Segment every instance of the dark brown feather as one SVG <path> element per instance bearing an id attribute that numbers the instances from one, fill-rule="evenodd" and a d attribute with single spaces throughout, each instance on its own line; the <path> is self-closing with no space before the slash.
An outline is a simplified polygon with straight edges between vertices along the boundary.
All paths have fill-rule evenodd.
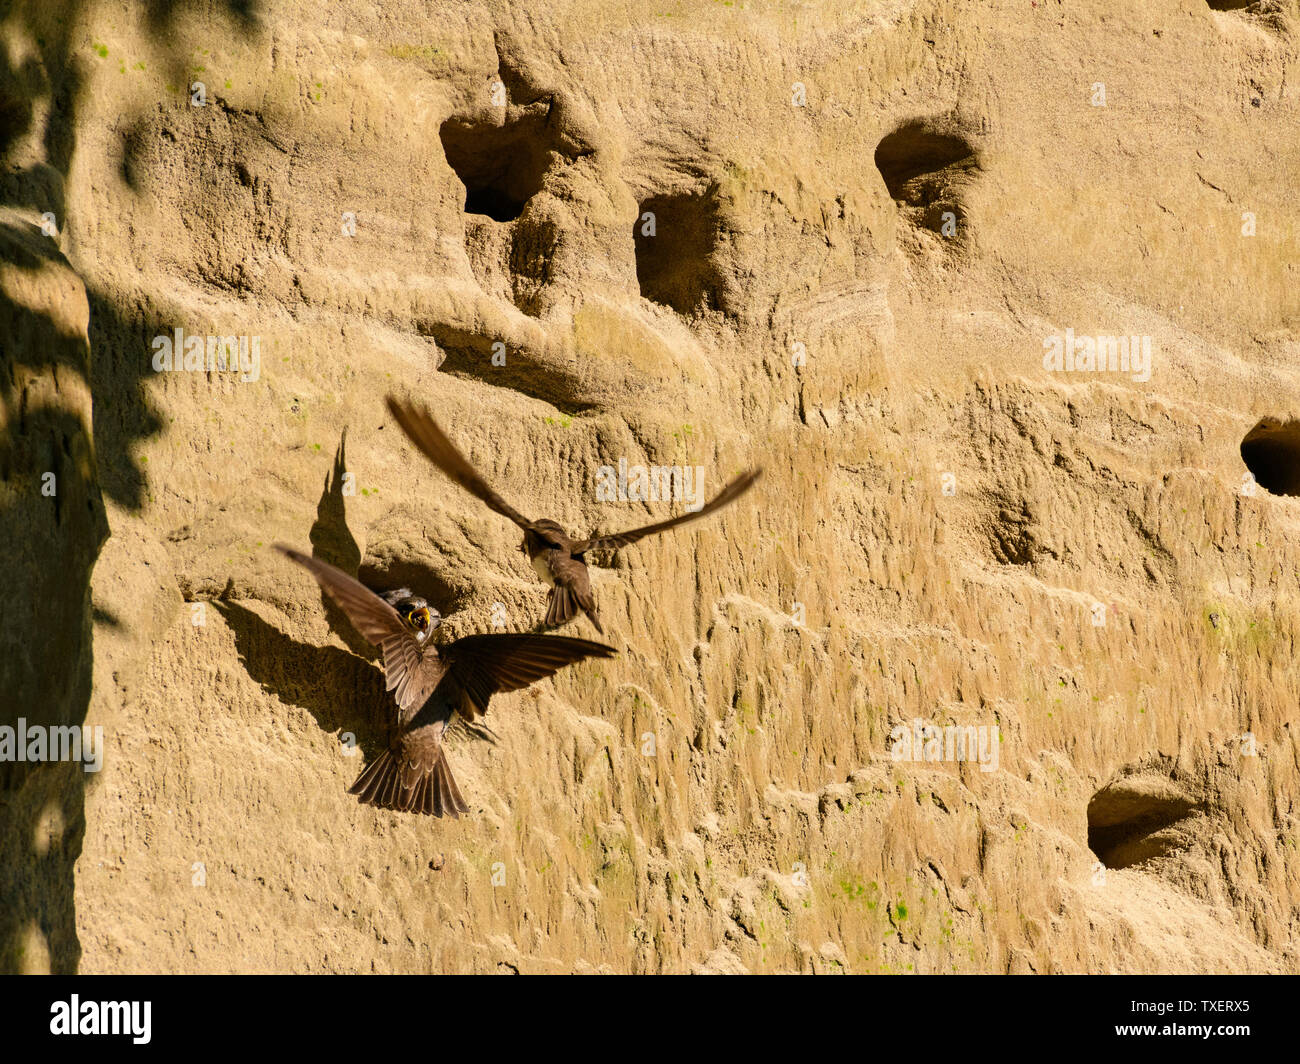
<path id="1" fill-rule="evenodd" d="M 286 546 L 276 544 L 275 548 L 311 573 L 364 637 L 382 650 L 388 691 L 393 691 L 398 708 L 403 715 L 409 715 L 425 702 L 447 670 L 436 652 L 428 653 L 391 605 L 363 585 L 334 567 Z"/>
<path id="2" fill-rule="evenodd" d="M 603 633 L 603 627 L 599 620 L 591 587 L 589 571 L 584 560 L 553 550 L 545 555 L 547 566 L 554 582 L 548 602 L 548 612 L 544 623 L 549 627 L 554 627 L 567 623 L 581 610 L 586 613 L 598 632 Z"/>
<path id="3" fill-rule="evenodd" d="M 590 550 L 613 549 L 629 545 L 649 535 L 661 533 L 705 517 L 734 502 L 753 485 L 762 473 L 762 469 L 754 469 L 735 479 L 716 496 L 697 511 L 688 513 L 650 525 L 620 533 L 604 535 L 596 535 L 584 540 L 573 541 L 570 548 L 573 555 L 578 555 Z"/>
<path id="4" fill-rule="evenodd" d="M 386 401 L 390 412 L 411 441 L 448 477 L 482 501 L 496 512 L 508 518 L 522 528 L 527 528 L 530 522 L 492 489 L 434 421 L 427 411 L 389 396 Z"/>
<path id="5" fill-rule="evenodd" d="M 400 736 L 389 749 L 384 751 L 361 774 L 350 790 L 362 803 L 397 811 L 456 817 L 469 810 L 451 772 L 441 741 L 442 723 L 436 722 L 409 731 Z"/>
<path id="6" fill-rule="evenodd" d="M 543 623 L 547 627 L 557 627 L 567 623 L 577 614 L 577 605 L 567 586 L 558 583 L 550 589 L 548 596 L 548 609 Z"/>
<path id="7" fill-rule="evenodd" d="M 617 653 L 613 647 L 583 639 L 533 634 L 491 634 L 465 637 L 441 648 L 450 663 L 453 676 L 472 704 L 472 716 L 486 712 L 491 695 L 520 689 L 551 675 L 565 666 L 593 657 L 609 658 Z"/>

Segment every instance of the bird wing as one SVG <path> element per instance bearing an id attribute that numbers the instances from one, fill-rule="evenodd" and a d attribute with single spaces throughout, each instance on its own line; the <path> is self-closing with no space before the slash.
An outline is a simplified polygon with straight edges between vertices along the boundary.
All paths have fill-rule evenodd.
<path id="1" fill-rule="evenodd" d="M 311 573 L 364 637 L 382 650 L 388 691 L 393 691 L 399 709 L 404 712 L 413 707 L 418 708 L 430 695 L 446 671 L 437 653 L 427 653 L 393 607 L 363 585 L 334 567 L 286 546 L 276 544 L 275 548 Z"/>
<path id="2" fill-rule="evenodd" d="M 482 501 L 490 508 L 523 528 L 529 527 L 530 522 L 493 490 L 435 422 L 427 411 L 389 396 L 386 401 L 390 412 L 411 441 L 449 478 Z"/>
<path id="3" fill-rule="evenodd" d="M 732 481 L 715 497 L 696 512 L 689 512 L 661 522 L 617 534 L 596 535 L 584 540 L 576 541 L 571 545 L 571 553 L 577 555 L 589 550 L 610 549 L 629 545 L 647 536 L 663 532 L 684 524 L 703 518 L 733 502 L 753 485 L 762 473 L 762 468 L 748 472 Z"/>
<path id="4" fill-rule="evenodd" d="M 391 746 L 368 765 L 349 790 L 362 802 L 382 808 L 456 818 L 469 809 L 457 786 L 446 757 L 441 740 L 450 709 L 439 706 L 440 715 L 427 724 L 417 724 L 400 734 Z"/>
<path id="5" fill-rule="evenodd" d="M 486 712 L 491 694 L 517 690 L 552 675 L 562 667 L 593 657 L 610 658 L 618 653 L 613 647 L 592 641 L 568 637 L 525 633 L 521 634 L 487 634 L 464 637 L 440 648 L 440 653 L 450 663 L 451 673 L 466 695 L 466 701 L 462 708 L 470 718 Z"/>

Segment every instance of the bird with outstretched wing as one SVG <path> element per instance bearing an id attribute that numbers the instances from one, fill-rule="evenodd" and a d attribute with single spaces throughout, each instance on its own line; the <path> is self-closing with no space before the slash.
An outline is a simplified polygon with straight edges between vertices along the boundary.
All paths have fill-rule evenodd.
<path id="1" fill-rule="evenodd" d="M 311 573 L 360 633 L 382 651 L 388 691 L 392 693 L 396 707 L 391 745 L 362 772 L 350 790 L 360 801 L 386 809 L 456 817 L 469 810 L 447 764 L 442 738 L 455 711 L 469 720 L 486 713 L 492 694 L 518 690 L 587 658 L 610 658 L 617 653 L 613 647 L 587 640 L 560 636 L 497 633 L 470 636 L 436 646 L 429 638 L 442 621 L 440 613 L 406 589 L 382 597 L 332 566 L 279 543 L 275 548 Z"/>
<path id="2" fill-rule="evenodd" d="M 599 534 L 583 539 L 571 538 L 560 525 L 549 519 L 529 520 L 501 497 L 459 451 L 425 409 L 388 397 L 388 408 L 409 439 L 451 480 L 520 527 L 524 534 L 520 551 L 527 554 L 540 579 L 550 587 L 545 625 L 549 627 L 564 625 L 582 610 L 600 633 L 604 634 L 592 592 L 585 552 L 593 550 L 620 548 L 711 515 L 731 503 L 749 490 L 761 475 L 762 469 L 750 470 L 726 485 L 722 491 L 698 510 L 656 523 L 616 534 Z"/>

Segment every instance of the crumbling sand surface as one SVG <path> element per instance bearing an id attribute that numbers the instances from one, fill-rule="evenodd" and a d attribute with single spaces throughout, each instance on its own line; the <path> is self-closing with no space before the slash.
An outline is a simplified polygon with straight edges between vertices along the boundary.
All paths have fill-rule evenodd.
<path id="1" fill-rule="evenodd" d="M 1271 0 L 1223 12 L 1200 0 L 1012 0 L 396 2 L 334 5 L 275 0 L 157 5 L 30 0 L 6 5 L 0 72 L 4 372 L 0 376 L 0 522 L 9 568 L 0 628 L 4 720 L 103 727 L 104 769 L 5 764 L 0 809 L 0 969 L 91 972 L 1297 972 L 1300 917 L 1297 718 L 1300 503 L 1287 472 L 1300 457 L 1299 3 Z M 577 532 L 615 530 L 681 511 L 682 502 L 599 502 L 600 465 L 698 465 L 708 494 L 751 463 L 767 467 L 755 491 L 719 517 L 593 560 L 602 619 L 621 655 L 494 700 L 487 732 L 459 730 L 449 758 L 472 812 L 456 822 L 360 807 L 346 788 L 385 741 L 384 679 L 373 652 L 270 543 L 288 541 L 385 588 L 408 582 L 447 614 L 449 635 L 532 627 L 546 600 L 509 524 L 432 470 L 386 415 L 387 392 L 423 400 L 511 502 Z M 154 372 L 154 337 L 184 334 L 258 338 L 257 373 Z M 891 732 L 914 721 L 998 730 L 993 762 L 893 760 Z M 1051 342 L 1071 337 L 1148 337 L 1151 373 L 1050 369 Z"/>

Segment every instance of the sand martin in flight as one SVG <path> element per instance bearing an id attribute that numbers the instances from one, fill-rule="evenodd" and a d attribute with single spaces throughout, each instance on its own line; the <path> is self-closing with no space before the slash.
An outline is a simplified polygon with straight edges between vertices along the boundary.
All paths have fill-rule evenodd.
<path id="1" fill-rule="evenodd" d="M 736 500 L 751 487 L 761 474 L 761 469 L 754 469 L 733 480 L 716 496 L 697 511 L 621 533 L 596 535 L 583 539 L 572 539 L 558 523 L 548 519 L 528 520 L 495 492 L 447 437 L 426 410 L 388 396 L 388 408 L 411 441 L 449 478 L 520 527 L 524 534 L 520 550 L 527 554 L 540 579 L 551 587 L 545 625 L 551 627 L 565 624 L 582 609 L 598 631 L 603 634 L 590 584 L 589 570 L 583 555 L 589 551 L 623 547 L 649 536 L 704 518 Z"/>
<path id="2" fill-rule="evenodd" d="M 613 647 L 582 639 L 534 634 L 489 634 L 469 636 L 438 646 L 429 639 L 442 620 L 440 613 L 404 588 L 381 597 L 336 568 L 279 543 L 275 548 L 309 571 L 365 638 L 382 650 L 388 690 L 392 692 L 397 706 L 390 746 L 363 771 L 349 791 L 363 802 L 387 809 L 455 817 L 468 810 L 447 763 L 441 739 L 455 711 L 470 721 L 486 712 L 493 693 L 518 690 L 551 675 L 563 667 L 593 657 L 608 658 L 617 654 Z"/>

